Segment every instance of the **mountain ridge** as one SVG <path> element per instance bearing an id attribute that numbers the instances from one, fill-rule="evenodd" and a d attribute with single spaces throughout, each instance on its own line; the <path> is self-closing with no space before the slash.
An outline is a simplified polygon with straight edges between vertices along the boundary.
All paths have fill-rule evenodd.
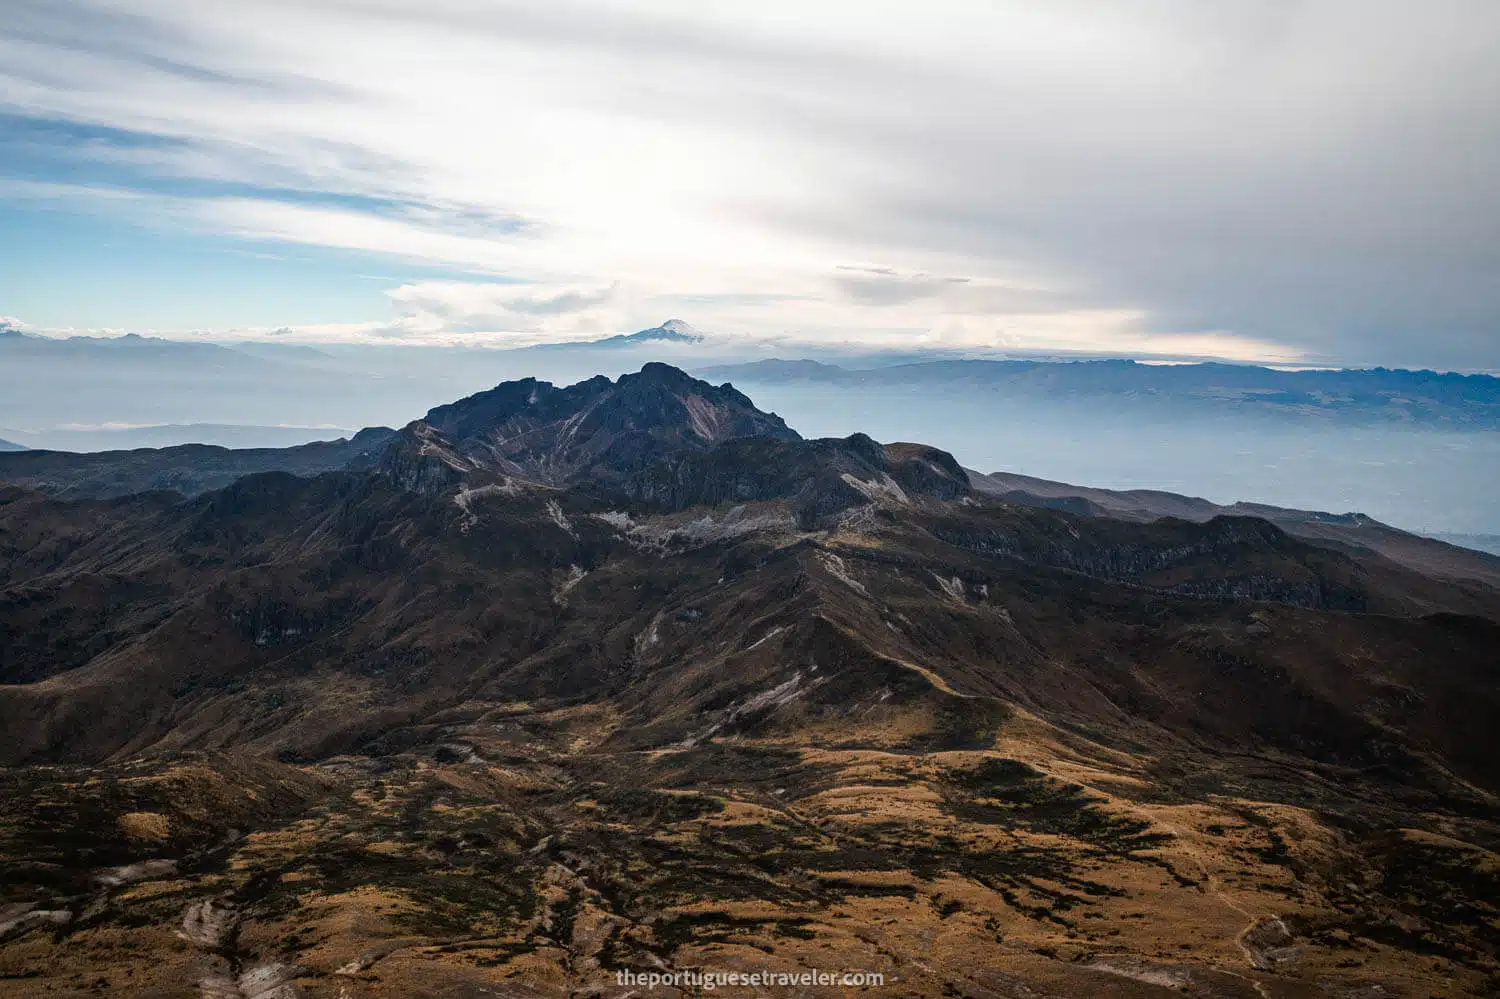
<path id="1" fill-rule="evenodd" d="M 614 381 L 600 376 L 560 389 L 548 382 L 531 379 L 509 382 L 432 410 L 402 430 L 382 460 L 382 469 L 406 482 L 447 481 L 458 475 L 487 472 L 551 486 L 571 485 L 592 478 L 615 480 L 640 468 L 662 450 L 709 447 L 736 437 L 761 436 L 801 440 L 778 416 L 758 412 L 749 399 L 726 384 L 717 388 L 670 366 L 655 362 Z"/>
<path id="2" fill-rule="evenodd" d="M 1143 522 L 1169 517 L 1200 522 L 1223 516 L 1249 516 L 1262 518 L 1303 539 L 1345 548 L 1370 550 L 1407 566 L 1444 579 L 1473 579 L 1500 587 L 1500 557 L 1393 527 L 1360 513 L 1337 514 L 1238 501 L 1228 505 L 1159 490 L 1113 490 L 1079 486 L 1008 472 L 985 473 L 967 470 L 975 488 L 1023 505 L 1063 509 L 1077 514 Z"/>
<path id="3" fill-rule="evenodd" d="M 1021 398 L 1110 399 L 1177 408 L 1194 407 L 1260 414 L 1286 414 L 1340 420 L 1360 420 L 1492 430 L 1500 427 L 1500 376 L 1386 368 L 1283 370 L 1259 365 L 1212 362 L 1152 365 L 1127 359 L 1057 361 L 962 359 L 851 369 L 817 361 L 773 359 L 751 363 L 707 366 L 696 370 L 703 377 L 732 379 L 748 384 L 816 384 L 865 389 L 945 388 L 950 391 L 962 386 L 989 391 L 1004 390 Z"/>
<path id="4" fill-rule="evenodd" d="M 84 453 L 28 449 L 0 454 L 0 482 L 8 482 L 66 500 L 107 500 L 151 491 L 170 491 L 189 497 L 226 486 L 248 475 L 271 471 L 315 475 L 341 469 L 379 450 L 395 432 L 387 428 L 365 428 L 352 437 L 280 448 L 231 449 L 216 445 L 186 444 L 167 447 Z"/>
<path id="5" fill-rule="evenodd" d="M 190 497 L 160 491 L 74 501 L 0 484 L 0 966 L 15 992 L 304 997 L 624 994 L 617 967 L 866 967 L 912 997 L 1203 993 L 1223 997 L 1487 994 L 1500 973 L 1494 844 L 1500 843 L 1500 770 L 1488 738 L 1500 705 L 1500 589 L 1430 578 L 1376 555 L 1312 544 L 1257 516 L 1133 521 L 1007 501 L 939 449 L 866 437 L 803 439 L 729 385 L 713 386 L 667 367 L 560 388 L 527 378 L 445 405 L 315 476 L 266 469 Z"/>
<path id="6" fill-rule="evenodd" d="M 41 451 L 0 457 L 0 479 L 64 498 L 107 499 L 153 489 L 170 489 L 191 496 L 229 484 L 236 478 L 259 471 L 283 471 L 305 475 L 379 464 L 388 437 L 404 437 L 404 457 L 392 457 L 391 474 L 421 474 L 396 467 L 415 459 L 442 483 L 485 470 L 500 482 L 515 479 L 557 485 L 578 469 L 551 453 L 528 453 L 529 442 L 548 439 L 546 406 L 528 411 L 530 395 L 538 392 L 558 406 L 597 405 L 619 383 L 601 376 L 561 388 L 536 379 L 520 379 L 434 409 L 401 432 L 367 427 L 344 445 L 334 442 L 281 449 L 201 449 L 191 445 L 78 455 Z M 1343 523 L 1336 516 L 1248 502 L 1225 506 L 1178 494 L 1147 490 L 1110 491 L 1070 485 L 1006 472 L 988 474 L 965 469 L 976 487 L 1026 505 L 1051 505 L 1077 513 L 1146 521 L 1169 515 L 1202 522 L 1220 514 L 1260 516 L 1309 541 L 1372 550 L 1409 567 L 1454 579 L 1473 579 L 1500 585 L 1500 575 L 1486 556 L 1458 555 L 1446 544 L 1378 523 Z M 762 421 L 746 416 L 754 406 L 747 396 L 727 384 L 715 387 L 664 364 L 646 365 L 647 379 L 671 382 L 658 393 L 656 416 L 665 418 L 664 404 L 672 407 L 678 435 L 694 436 L 693 421 L 723 402 L 727 420 L 745 434 L 801 439 L 773 413 Z M 869 446 L 855 443 L 845 447 L 839 460 L 848 463 L 834 478 L 846 473 L 862 483 L 880 480 L 907 459 L 874 458 Z M 465 435 L 465 421 L 517 420 L 504 444 L 474 440 L 455 451 L 443 434 Z M 857 502 L 858 488 L 831 480 L 820 487 L 825 503 Z M 694 458 L 662 477 L 710 474 L 709 466 Z M 743 490 L 748 497 L 776 488 L 772 474 L 756 485 L 747 480 Z M 696 417 L 681 399 L 703 393 L 705 408 Z M 644 494 L 668 496 L 662 481 L 635 486 Z M 643 384 L 639 373 L 623 377 L 627 386 Z M 458 467 L 432 457 L 445 449 Z M 506 447 L 519 448 L 517 462 L 504 457 Z M 939 466 L 952 459 L 934 449 Z M 646 452 L 637 447 L 636 473 Z M 958 481 L 952 467 L 941 475 Z M 589 453 L 574 455 L 587 464 Z"/>

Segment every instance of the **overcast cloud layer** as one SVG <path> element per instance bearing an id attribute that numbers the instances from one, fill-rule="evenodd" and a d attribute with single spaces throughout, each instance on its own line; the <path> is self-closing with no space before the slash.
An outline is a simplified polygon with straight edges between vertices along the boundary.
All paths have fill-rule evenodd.
<path id="1" fill-rule="evenodd" d="M 311 324 L 287 314 L 283 337 L 495 342 L 601 336 L 679 315 L 704 329 L 822 340 L 1202 355 L 1268 360 L 1497 369 L 1500 359 L 1500 9 L 1491 0 L 1174 2 L 668 2 L 514 4 L 455 0 L 7 0 L 0 30 L 0 201 L 129 220 L 168 233 L 358 251 L 388 280 L 391 321 Z"/>

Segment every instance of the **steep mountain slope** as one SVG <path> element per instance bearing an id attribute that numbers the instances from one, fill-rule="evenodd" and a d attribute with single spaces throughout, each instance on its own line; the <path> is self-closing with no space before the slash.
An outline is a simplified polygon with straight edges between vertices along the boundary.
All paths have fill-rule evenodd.
<path id="1" fill-rule="evenodd" d="M 0 438 L 0 452 L 11 452 L 25 450 L 23 446 Z"/>
<path id="2" fill-rule="evenodd" d="M 1355 555 L 1372 552 L 1437 579 L 1479 581 L 1491 586 L 1500 586 L 1500 557 L 1404 532 L 1359 513 L 1335 514 L 1240 502 L 1225 506 L 1202 499 L 1154 490 L 1109 490 L 1077 486 L 1008 472 L 981 473 L 967 470 L 974 488 L 1021 505 L 1050 507 L 1088 516 L 1101 516 L 1136 522 L 1148 522 L 1167 517 L 1202 522 L 1219 516 L 1249 516 L 1263 518 L 1295 536 L 1341 549 Z"/>
<path id="3" fill-rule="evenodd" d="M 770 592 L 804 592 L 809 571 L 837 582 L 853 571 L 848 560 L 884 559 L 901 569 L 885 585 L 900 586 L 902 573 L 929 574 L 911 599 L 937 604 L 906 612 L 949 616 L 950 593 L 981 587 L 1013 617 L 1024 604 L 1076 603 L 1084 593 L 1116 594 L 1127 622 L 1161 599 L 1242 597 L 1320 611 L 1382 609 L 1396 614 L 1424 610 L 1420 599 L 1332 553 L 1299 544 L 1262 522 L 1227 520 L 1114 537 L 1055 515 L 976 507 L 931 511 L 848 505 L 811 528 L 781 499 L 653 516 L 611 510 L 586 495 L 539 490 L 462 492 L 438 505 L 377 478 L 329 477 L 313 480 L 258 475 L 184 505 L 153 496 L 111 503 L 60 505 L 12 489 L 0 509 L 6 559 L 0 687 L 0 760 L 100 759 L 166 745 L 225 748 L 252 742 L 302 758 L 353 747 L 390 724 L 390 711 L 411 718 L 455 702 L 484 680 L 496 699 L 604 699 L 630 664 L 679 629 L 655 617 L 696 611 L 713 624 L 690 630 L 668 657 L 683 670 L 705 655 L 715 671 L 724 665 L 714 649 L 732 638 L 738 623 L 716 618 L 727 602 L 771 614 Z M 674 711 L 696 718 L 720 695 L 712 685 L 698 695 L 646 702 L 632 726 L 649 733 Z M 959 686 L 950 652 L 900 647 L 889 652 Z M 843 630 L 884 649 L 899 618 L 878 615 Z M 298 711 L 263 714 L 263 700 L 243 697 L 245 684 L 271 684 Z M 1462 741 L 1481 736 L 1454 721 L 1487 704 L 1481 687 L 1442 731 Z M 1040 634 L 983 639 L 1034 650 L 1062 640 Z M 1141 640 L 1112 633 L 1086 654 L 1113 654 Z M 1443 642 L 1468 641 L 1438 620 L 1414 628 Z M 1351 718 L 1351 704 L 1332 697 L 1322 712 Z M 998 558 L 1012 574 L 993 578 L 980 567 Z"/>
<path id="4" fill-rule="evenodd" d="M 529 379 L 436 409 L 345 470 L 308 478 L 269 472 L 189 499 L 162 493 L 68 503 L 17 487 L 0 488 L 0 836 L 0 994 L 319 996 L 628 995 L 618 969 L 857 969 L 885 974 L 896 994 L 926 996 L 1257 996 L 1485 994 L 1499 980 L 1500 769 L 1487 745 L 1500 702 L 1500 596 L 1307 543 L 1256 517 L 1139 524 L 1003 502 L 976 491 L 950 455 L 917 445 L 801 438 L 739 394 L 654 365 L 638 375 L 558 389 Z"/>
<path id="5" fill-rule="evenodd" d="M 665 364 L 653 363 L 614 382 L 601 376 L 563 389 L 531 379 L 505 383 L 491 390 L 436 409 L 402 430 L 397 445 L 388 451 L 383 468 L 412 487 L 450 482 L 470 473 L 493 473 L 557 487 L 594 480 L 616 482 L 640 470 L 661 454 L 685 450 L 703 450 L 730 439 L 759 436 L 788 440 L 800 439 L 776 416 L 759 412 L 747 398 L 728 385 L 715 388 Z"/>

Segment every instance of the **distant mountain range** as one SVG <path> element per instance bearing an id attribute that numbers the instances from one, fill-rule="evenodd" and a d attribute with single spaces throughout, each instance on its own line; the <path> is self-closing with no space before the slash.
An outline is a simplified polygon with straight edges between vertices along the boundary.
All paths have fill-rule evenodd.
<path id="1" fill-rule="evenodd" d="M 115 337 L 78 336 L 63 338 L 29 336 L 13 330 L 0 330 L 0 356 L 11 363 L 31 359 L 68 358 L 78 360 L 110 358 L 121 364 L 143 364 L 155 362 L 180 363 L 189 359 L 209 364 L 248 363 L 251 352 L 242 353 L 229 347 L 207 342 L 178 340 L 129 334 Z"/>
<path id="2" fill-rule="evenodd" d="M 65 500 L 107 499 L 148 492 L 171 491 L 189 497 L 223 487 L 251 474 L 274 471 L 306 476 L 340 470 L 374 454 L 395 432 L 385 428 L 368 428 L 349 438 L 284 448 L 230 449 L 213 445 L 187 444 L 163 448 L 81 453 L 20 449 L 0 455 L 0 479 Z"/>
<path id="3" fill-rule="evenodd" d="M 1277 416 L 1362 423 L 1388 423 L 1470 430 L 1500 429 L 1500 377 L 1392 369 L 1287 370 L 1224 363 L 1148 364 L 1125 359 L 1064 362 L 1016 360 L 948 360 L 855 369 L 809 360 L 772 360 L 697 368 L 695 373 L 712 380 L 725 379 L 749 385 L 828 385 L 849 389 L 1000 393 L 1019 399 L 1105 400 L 1148 408 Z"/>
<path id="4" fill-rule="evenodd" d="M 570 381 L 600 372 L 621 374 L 659 356 L 691 351 L 697 364 L 743 358 L 743 354 L 724 353 L 682 320 L 669 320 L 656 327 L 597 340 L 512 349 L 455 346 L 415 348 L 397 345 L 337 344 L 322 348 L 279 342 L 206 343 L 143 336 L 46 338 L 0 329 L 0 428 L 27 428 L 33 438 L 23 440 L 28 446 L 85 449 L 119 447 L 78 426 L 151 428 L 203 423 L 223 428 L 298 425 L 354 427 L 407 421 L 425 410 L 432 399 L 462 396 L 524 373 Z M 121 430 L 132 446 L 173 443 Z M 238 445 L 236 437 L 219 433 L 219 442 Z M 254 446 L 277 442 L 260 433 Z"/>
<path id="5" fill-rule="evenodd" d="M 187 444 L 203 444 L 238 449 L 292 447 L 306 443 L 352 435 L 353 430 L 331 427 L 255 426 L 202 423 L 134 426 L 68 426 L 31 432 L 3 429 L 16 441 L 12 449 L 35 449 L 78 452 L 118 451 L 145 448 L 164 448 Z"/>
<path id="6" fill-rule="evenodd" d="M 878 438 L 932 441 L 976 467 L 1014 469 L 1051 479 L 1126 487 L 1156 485 L 1225 502 L 1244 497 L 1287 507 L 1363 508 L 1387 523 L 1440 531 L 1496 533 L 1483 470 L 1497 459 L 1495 379 L 1414 372 L 1286 372 L 1236 365 L 1154 365 L 1117 362 L 957 361 L 890 353 L 807 352 L 800 361 L 745 364 L 744 337 L 699 334 L 680 320 L 597 342 L 512 350 L 334 345 L 185 343 L 149 337 L 49 339 L 0 334 L 0 437 L 25 447 L 81 451 L 170 446 L 191 441 L 241 449 L 285 446 L 348 434 L 295 427 L 401 426 L 424 413 L 435 399 L 462 397 L 529 374 L 563 386 L 601 373 L 614 377 L 658 359 L 703 372 L 716 383 L 730 381 L 804 429 L 829 437 L 864 431 Z M 1428 433 L 1460 434 L 1462 439 L 1429 439 Z M 1316 440 L 1298 438 L 1305 428 L 1318 431 Z"/>
<path id="7" fill-rule="evenodd" d="M 26 450 L 25 446 L 6 440 L 0 438 L 0 452 L 8 452 Z"/>
<path id="8" fill-rule="evenodd" d="M 1265 504 L 1241 502 L 1225 505 L 1159 490 L 1109 490 L 1072 485 L 1008 472 L 983 473 L 969 469 L 968 475 L 975 489 L 1013 503 L 1062 510 L 1079 515 L 1148 523 L 1167 517 L 1201 523 L 1223 516 L 1251 516 L 1265 519 L 1293 536 L 1355 554 L 1372 552 L 1437 578 L 1478 580 L 1500 589 L 1500 558 L 1485 548 L 1462 544 L 1467 537 L 1431 538 L 1400 530 L 1358 513 L 1335 513 L 1290 509 Z"/>
<path id="9" fill-rule="evenodd" d="M 1447 532 L 1434 531 L 1428 532 L 1428 536 L 1459 546 L 1500 556 L 1500 534 Z"/>
<path id="10" fill-rule="evenodd" d="M 946 359 L 941 352 L 888 352 L 812 346 L 798 347 L 802 360 L 764 359 L 770 346 L 741 337 L 704 335 L 680 319 L 646 329 L 590 341 L 545 344 L 513 349 L 422 348 L 334 345 L 321 349 L 273 342 L 207 343 L 138 336 L 45 339 L 0 329 L 0 427 L 54 428 L 66 423 L 162 425 L 197 423 L 243 426 L 290 424 L 350 426 L 403 422 L 422 410 L 422 400 L 471 392 L 523 374 L 570 380 L 600 372 L 618 375 L 656 358 L 690 368 L 706 378 L 750 385 L 835 386 L 849 390 L 972 393 L 975 398 L 1096 402 L 1170 413 L 1196 413 L 1469 430 L 1500 428 L 1500 380 L 1492 376 L 1381 369 L 1288 371 L 1238 364 L 1148 364 L 1125 360 L 1070 361 Z"/>

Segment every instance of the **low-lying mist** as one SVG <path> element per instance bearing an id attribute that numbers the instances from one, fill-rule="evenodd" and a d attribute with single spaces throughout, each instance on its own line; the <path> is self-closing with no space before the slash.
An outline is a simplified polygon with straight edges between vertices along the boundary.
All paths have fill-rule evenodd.
<path id="1" fill-rule="evenodd" d="M 949 450 L 966 466 L 983 471 L 1008 471 L 1083 485 L 1121 489 L 1149 488 L 1194 495 L 1227 504 L 1239 500 L 1340 513 L 1358 511 L 1407 530 L 1464 533 L 1500 533 L 1500 434 L 1489 432 L 1447 432 L 1393 425 L 1351 426 L 1237 416 L 1172 418 L 1127 405 L 1107 406 L 1093 400 L 1058 401 L 994 399 L 959 391 L 936 396 L 929 391 L 737 383 L 761 408 L 775 411 L 806 436 L 841 436 L 860 430 L 882 441 L 916 440 Z"/>
<path id="2" fill-rule="evenodd" d="M 883 441 L 905 440 L 937 445 L 979 471 L 1009 471 L 1095 487 L 1161 489 L 1229 503 L 1239 500 L 1340 513 L 1358 511 L 1410 531 L 1500 535 L 1500 430 L 1494 429 L 1492 385 L 1438 386 L 1451 396 L 1434 400 L 1413 392 L 1351 394 L 1320 409 L 1257 391 L 1164 387 L 1162 369 L 1057 365 L 1015 376 L 1049 379 L 1039 388 L 986 367 L 870 367 L 844 373 L 756 377 L 755 365 L 705 369 L 705 365 L 739 360 L 705 345 L 516 350 L 294 349 L 263 345 L 255 350 L 143 340 L 48 343 L 11 337 L 0 354 L 0 438 L 30 448 L 94 451 L 200 442 L 235 447 L 280 446 L 336 438 L 367 426 L 403 426 L 432 407 L 528 375 L 567 385 L 597 374 L 616 375 L 657 359 L 699 372 L 714 384 L 728 380 L 806 436 L 844 436 L 859 430 Z M 1210 374 L 1229 383 L 1265 369 L 1220 368 Z M 1415 418 L 1396 405 L 1403 394 L 1428 407 Z M 1450 421 L 1444 424 L 1419 415 L 1428 410 Z"/>

